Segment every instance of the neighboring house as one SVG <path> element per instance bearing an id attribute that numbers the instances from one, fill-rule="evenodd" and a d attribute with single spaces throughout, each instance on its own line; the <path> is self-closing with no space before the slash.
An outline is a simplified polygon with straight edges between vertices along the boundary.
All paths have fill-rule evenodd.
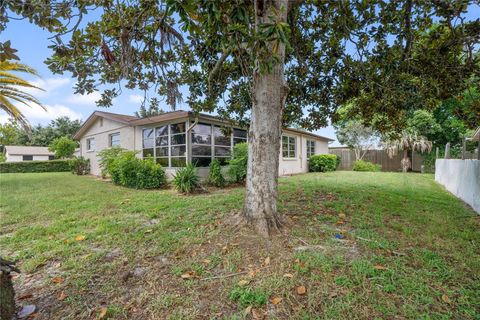
<path id="1" fill-rule="evenodd" d="M 199 174 L 203 176 L 207 175 L 210 162 L 215 158 L 224 164 L 230 158 L 233 146 L 238 143 L 247 141 L 247 131 L 239 126 L 213 116 L 183 111 L 174 111 L 151 117 L 139 118 L 132 116 L 96 111 L 88 118 L 73 137 L 80 142 L 79 155 L 90 159 L 91 173 L 99 176 L 101 172 L 97 153 L 114 145 L 129 150 L 138 151 L 137 156 L 141 158 L 152 157 L 166 169 L 167 176 L 171 179 L 177 168 L 184 166 L 188 163 L 192 163 L 199 167 Z M 315 154 L 328 154 L 328 143 L 331 139 L 296 129 L 285 128 L 283 131 L 279 170 L 280 175 L 308 172 L 308 156 Z"/>
<path id="2" fill-rule="evenodd" d="M 54 160 L 54 152 L 49 151 L 48 147 L 30 146 L 10 146 L 6 145 L 8 146 L 4 146 L 4 153 L 6 158 L 6 162 L 36 161 L 43 161 Z"/>

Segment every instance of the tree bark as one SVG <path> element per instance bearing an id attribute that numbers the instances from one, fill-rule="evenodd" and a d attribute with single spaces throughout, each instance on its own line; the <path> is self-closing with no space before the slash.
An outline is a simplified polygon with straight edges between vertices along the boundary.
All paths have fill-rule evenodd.
<path id="1" fill-rule="evenodd" d="M 284 77 L 285 45 L 280 42 L 276 53 L 279 59 L 270 72 L 261 72 L 258 59 L 254 73 L 253 86 L 253 96 L 250 127 L 248 141 L 248 157 L 245 204 L 244 209 L 244 218 L 262 235 L 267 237 L 273 232 L 280 228 L 280 222 L 277 210 L 277 191 L 282 117 L 283 110 L 288 91 Z M 288 0 L 268 1 L 258 0 L 254 2 L 256 14 L 256 25 L 269 22 L 272 16 L 283 22 L 287 21 Z M 273 43 L 269 46 L 269 50 L 273 55 Z"/>

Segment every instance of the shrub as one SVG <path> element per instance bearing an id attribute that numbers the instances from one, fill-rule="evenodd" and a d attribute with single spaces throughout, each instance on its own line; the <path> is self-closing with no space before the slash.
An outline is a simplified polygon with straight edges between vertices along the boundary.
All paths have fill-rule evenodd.
<path id="1" fill-rule="evenodd" d="M 52 160 L 48 161 L 32 161 L 16 162 L 12 162 L 0 163 L 0 173 L 21 173 L 44 172 L 66 172 L 70 171 L 70 167 L 69 160 Z"/>
<path id="2" fill-rule="evenodd" d="M 109 165 L 109 173 L 111 176 L 112 182 L 116 184 L 128 187 L 140 189 L 149 189 L 158 188 L 166 184 L 165 170 L 158 164 L 154 163 L 152 159 L 143 160 L 136 157 L 136 152 L 132 151 L 122 151 Z"/>
<path id="3" fill-rule="evenodd" d="M 376 172 L 381 170 L 381 165 L 366 161 L 362 160 L 356 160 L 353 166 L 353 171 L 369 171 Z"/>
<path id="4" fill-rule="evenodd" d="M 268 294 L 261 290 L 252 289 L 248 287 L 235 286 L 229 294 L 229 299 L 230 299 L 239 303 L 240 307 L 244 308 L 249 306 L 259 307 L 267 303 Z"/>
<path id="5" fill-rule="evenodd" d="M 4 163 L 6 160 L 6 156 L 4 154 L 0 153 L 0 163 Z"/>
<path id="6" fill-rule="evenodd" d="M 101 151 L 98 153 L 99 161 L 99 165 L 101 169 L 101 171 L 102 177 L 111 176 L 112 173 L 114 160 L 118 158 L 122 153 L 126 151 L 125 149 L 118 147 L 110 147 L 112 148 L 105 149 Z"/>
<path id="7" fill-rule="evenodd" d="M 210 168 L 208 180 L 209 183 L 217 187 L 221 187 L 225 186 L 226 181 L 221 171 L 222 169 L 221 165 L 218 159 L 214 159 L 210 164 Z"/>
<path id="8" fill-rule="evenodd" d="M 73 174 L 80 175 L 85 175 L 90 173 L 90 160 L 83 157 L 77 157 L 69 161 L 70 169 Z"/>
<path id="9" fill-rule="evenodd" d="M 335 171 L 337 166 L 337 156 L 332 154 L 323 154 L 319 155 L 314 155 L 309 158 L 309 171 L 312 172 L 320 172 Z"/>
<path id="10" fill-rule="evenodd" d="M 173 184 L 178 191 L 184 193 L 190 193 L 194 191 L 199 185 L 199 179 L 196 167 L 192 164 L 188 164 L 187 166 L 182 168 L 177 171 L 173 180 Z"/>
<path id="11" fill-rule="evenodd" d="M 234 146 L 232 158 L 229 161 L 228 175 L 233 182 L 241 182 L 245 181 L 247 174 L 248 152 L 248 143 L 239 143 Z"/>
<path id="12" fill-rule="evenodd" d="M 50 143 L 49 148 L 48 146 L 49 151 L 55 152 L 55 157 L 60 159 L 63 158 L 71 158 L 74 153 L 77 146 L 77 142 L 76 142 L 67 136 L 63 136 L 55 139 Z"/>

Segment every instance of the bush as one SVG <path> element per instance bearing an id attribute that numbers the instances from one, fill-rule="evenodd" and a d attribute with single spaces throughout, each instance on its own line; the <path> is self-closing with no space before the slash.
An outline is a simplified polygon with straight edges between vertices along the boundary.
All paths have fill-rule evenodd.
<path id="1" fill-rule="evenodd" d="M 337 156 L 332 154 L 323 154 L 319 155 L 314 155 L 309 158 L 309 171 L 312 172 L 322 172 L 335 171 L 337 167 Z"/>
<path id="2" fill-rule="evenodd" d="M 85 175 L 90 173 L 90 160 L 83 157 L 77 157 L 69 161 L 70 169 L 73 174 L 80 175 Z"/>
<path id="3" fill-rule="evenodd" d="M 360 160 L 356 160 L 353 166 L 353 171 L 368 171 L 377 172 L 381 170 L 381 165 L 366 161 Z"/>
<path id="4" fill-rule="evenodd" d="M 101 169 L 101 173 L 102 177 L 110 176 L 112 175 L 113 165 L 114 162 L 120 155 L 121 154 L 126 151 L 125 149 L 118 147 L 113 147 L 102 150 L 98 153 L 99 161 L 99 165 Z"/>
<path id="5" fill-rule="evenodd" d="M 182 168 L 177 171 L 173 180 L 173 184 L 178 191 L 184 193 L 190 193 L 194 191 L 199 185 L 199 179 L 196 167 L 192 164 L 188 164 L 187 166 Z"/>
<path id="6" fill-rule="evenodd" d="M 248 143 L 239 143 L 234 146 L 232 158 L 229 161 L 228 175 L 233 182 L 241 182 L 245 181 L 247 174 L 248 152 Z"/>
<path id="7" fill-rule="evenodd" d="M 64 158 L 71 158 L 74 153 L 77 146 L 77 142 L 76 142 L 67 136 L 63 136 L 55 139 L 51 142 L 48 148 L 50 152 L 55 152 L 55 157 L 59 159 Z"/>
<path id="8" fill-rule="evenodd" d="M 10 162 L 0 163 L 0 173 L 22 173 L 45 172 L 66 172 L 70 171 L 70 167 L 69 160 L 52 160 L 48 161 L 34 161 L 14 162 Z"/>
<path id="9" fill-rule="evenodd" d="M 222 169 L 221 165 L 218 159 L 214 159 L 211 163 L 210 165 L 209 172 L 208 183 L 217 187 L 221 187 L 225 186 L 226 181 L 221 171 Z"/>
<path id="10" fill-rule="evenodd" d="M 136 157 L 136 152 L 132 151 L 122 151 L 109 165 L 109 173 L 111 176 L 112 182 L 116 184 L 128 187 L 140 189 L 149 189 L 158 188 L 166 184 L 166 179 L 165 172 L 162 167 L 151 159 L 143 160 Z"/>

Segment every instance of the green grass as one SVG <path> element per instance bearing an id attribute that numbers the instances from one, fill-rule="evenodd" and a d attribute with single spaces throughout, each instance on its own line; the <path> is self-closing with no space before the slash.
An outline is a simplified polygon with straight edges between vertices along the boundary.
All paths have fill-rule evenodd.
<path id="1" fill-rule="evenodd" d="M 244 192 L 242 188 L 216 190 L 207 194 L 188 196 L 179 195 L 173 190 L 146 191 L 123 188 L 89 177 L 79 177 L 66 173 L 0 174 L 0 254 L 18 261 L 23 274 L 15 280 L 18 293 L 35 293 L 30 302 L 40 307 L 36 319 L 93 319 L 104 307 L 110 319 L 187 319 L 210 318 L 243 319 L 245 307 L 251 306 L 273 319 L 390 319 L 395 318 L 420 319 L 480 319 L 480 241 L 479 220 L 473 211 L 434 182 L 432 175 L 361 172 L 335 172 L 320 174 L 308 174 L 280 179 L 279 209 L 286 218 L 283 232 L 267 242 L 246 229 L 229 225 L 226 218 L 241 210 Z M 301 285 L 307 288 L 306 295 L 297 295 L 296 288 Z M 274 306 L 268 301 L 273 296 L 283 299 Z M 63 290 L 69 297 L 61 301 L 56 297 Z M 131 275 L 137 267 L 145 271 L 139 276 Z M 62 283 L 51 282 L 57 276 L 66 280 Z M 311 250 L 294 250 L 307 244 Z M 344 240 L 335 239 L 335 234 L 343 234 Z"/>

